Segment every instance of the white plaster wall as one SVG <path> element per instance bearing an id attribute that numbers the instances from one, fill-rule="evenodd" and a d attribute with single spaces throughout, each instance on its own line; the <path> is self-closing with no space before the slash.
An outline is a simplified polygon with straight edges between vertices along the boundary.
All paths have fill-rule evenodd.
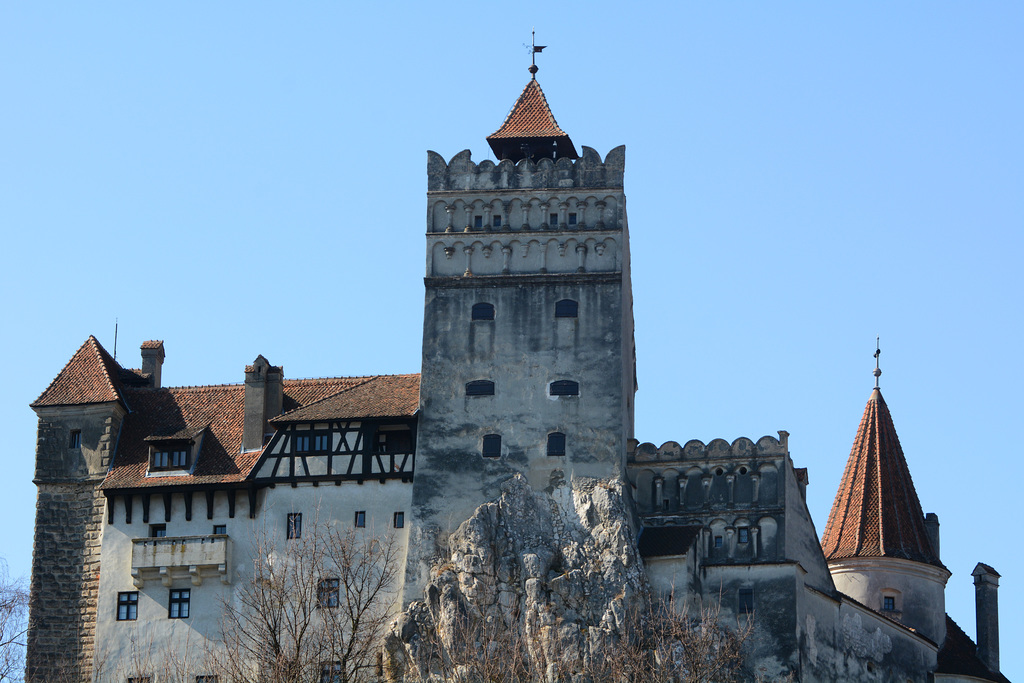
<path id="1" fill-rule="evenodd" d="M 122 683 L 128 675 L 162 672 L 169 657 L 184 662 L 188 681 L 210 670 L 203 665 L 205 649 L 218 640 L 223 603 L 233 601 L 236 590 L 251 577 L 253 550 L 260 533 L 284 544 L 288 512 L 303 512 L 303 531 L 310 532 L 315 518 L 343 529 L 352 528 L 356 510 L 366 510 L 366 534 L 394 534 L 400 549 L 394 599 L 401 595 L 411 503 L 411 485 L 389 480 L 386 484 L 345 482 L 341 486 L 301 484 L 259 490 L 256 519 L 248 518 L 248 500 L 244 491 L 238 494 L 234 519 L 230 518 L 227 498 L 222 491 L 216 494 L 213 519 L 207 519 L 205 493 L 194 493 L 192 521 L 185 521 L 183 494 L 173 494 L 171 520 L 166 523 L 168 537 L 212 534 L 213 525 L 226 524 L 231 546 L 231 585 L 224 585 L 216 576 L 204 576 L 201 586 L 194 586 L 186 575 L 173 580 L 171 588 L 164 586 L 159 579 L 146 580 L 143 589 L 134 586 L 131 574 L 132 538 L 149 537 L 149 524 L 143 523 L 140 497 L 135 497 L 131 524 L 126 524 L 123 498 L 116 498 L 113 523 L 104 526 L 96 637 L 97 680 Z M 190 589 L 190 616 L 186 619 L 168 619 L 168 597 L 171 589 Z M 139 591 L 138 620 L 116 621 L 117 593 L 125 591 Z M 165 523 L 162 496 L 152 496 L 149 523 Z M 393 512 L 405 511 L 406 529 L 392 529 Z"/>

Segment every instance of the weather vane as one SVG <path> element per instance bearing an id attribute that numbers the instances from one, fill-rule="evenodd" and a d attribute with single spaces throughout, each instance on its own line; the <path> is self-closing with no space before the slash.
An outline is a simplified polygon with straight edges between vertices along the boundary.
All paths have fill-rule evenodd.
<path id="1" fill-rule="evenodd" d="M 875 379 L 875 388 L 879 390 L 879 378 L 882 373 L 879 367 L 879 361 L 880 351 L 879 338 L 880 337 L 876 336 L 876 350 L 874 354 L 874 357 L 876 361 L 876 367 L 873 372 Z"/>
<path id="2" fill-rule="evenodd" d="M 538 69 L 535 62 L 535 56 L 548 46 L 540 46 L 536 45 L 535 36 L 535 28 L 531 30 L 531 46 L 529 46 L 531 55 L 531 65 L 529 68 L 529 72 L 535 76 Z"/>

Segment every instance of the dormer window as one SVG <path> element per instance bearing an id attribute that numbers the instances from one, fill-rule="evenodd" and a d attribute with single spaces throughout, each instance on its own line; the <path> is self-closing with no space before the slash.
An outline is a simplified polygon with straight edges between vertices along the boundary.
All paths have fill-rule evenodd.
<path id="1" fill-rule="evenodd" d="M 189 452 L 187 448 L 183 447 L 171 447 L 161 446 L 153 450 L 150 466 L 150 470 L 181 470 L 189 468 Z"/>

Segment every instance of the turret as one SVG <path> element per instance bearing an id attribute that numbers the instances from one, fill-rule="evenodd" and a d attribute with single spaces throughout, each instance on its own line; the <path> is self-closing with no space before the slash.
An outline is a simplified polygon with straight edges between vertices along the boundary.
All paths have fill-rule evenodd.
<path id="1" fill-rule="evenodd" d="M 938 537 L 938 520 L 926 521 L 888 408 L 877 384 L 879 371 L 876 365 L 876 385 L 867 403 L 822 539 L 822 547 L 837 589 L 872 608 L 886 613 L 938 643 L 942 643 L 946 633 L 944 589 L 950 574 L 940 560 L 931 540 Z"/>

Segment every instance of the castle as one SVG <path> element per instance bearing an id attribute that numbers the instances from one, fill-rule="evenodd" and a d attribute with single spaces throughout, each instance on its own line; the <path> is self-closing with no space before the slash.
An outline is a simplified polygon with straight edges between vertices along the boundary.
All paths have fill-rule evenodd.
<path id="1" fill-rule="evenodd" d="M 217 637 L 221 604 L 235 595 L 254 554 L 252 529 L 261 524 L 282 541 L 301 533 L 303 512 L 356 528 L 385 531 L 397 540 L 404 569 L 395 593 L 401 605 L 422 597 L 434 558 L 453 530 L 518 474 L 536 491 L 550 491 L 582 477 L 623 481 L 634 502 L 638 547 L 651 588 L 719 600 L 726 617 L 755 613 L 759 640 L 750 656 L 762 670 L 801 681 L 999 681 L 997 571 L 979 562 L 974 574 L 978 612 L 978 646 L 944 614 L 944 592 L 949 573 L 941 561 L 937 518 L 922 511 L 888 408 L 877 385 L 871 393 L 822 539 L 817 538 L 804 498 L 807 473 L 790 460 L 786 432 L 753 440 L 642 444 L 634 438 L 635 359 L 628 229 L 624 190 L 624 146 L 605 155 L 575 144 L 557 124 L 534 74 L 490 143 L 498 162 L 473 162 L 467 149 L 448 161 L 428 151 L 425 304 L 422 366 L 420 374 L 293 380 L 261 355 L 245 368 L 241 385 L 162 387 L 163 341 L 143 342 L 140 369 L 124 368 L 91 336 L 32 405 L 39 418 L 35 481 L 38 487 L 27 680 L 106 680 L 140 640 L 180 648 Z M 210 681 L 209 672 L 196 670 L 195 680 Z"/>

